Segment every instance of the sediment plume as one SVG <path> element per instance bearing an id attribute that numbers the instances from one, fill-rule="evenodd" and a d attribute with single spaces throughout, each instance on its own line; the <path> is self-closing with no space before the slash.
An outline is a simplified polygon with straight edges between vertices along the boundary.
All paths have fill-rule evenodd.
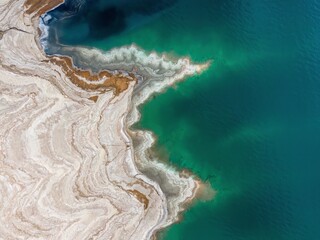
<path id="1" fill-rule="evenodd" d="M 160 91 L 189 75 L 202 71 L 206 66 L 194 66 L 186 58 L 175 62 L 154 54 L 146 54 L 135 46 L 126 47 L 105 52 L 94 49 L 65 47 L 62 51 L 74 53 L 75 59 L 64 56 L 47 56 L 41 46 L 38 28 L 41 15 L 63 2 L 61 0 L 41 1 L 32 0 L 22 1 L 0 0 L 0 203 L 0 239 L 126 239 L 138 240 L 151 239 L 156 232 L 176 221 L 185 204 L 193 199 L 201 183 L 191 174 L 181 174 L 175 169 L 154 158 L 150 160 L 148 152 L 154 141 L 152 133 L 140 130 L 130 130 L 130 126 L 139 120 L 138 106 L 148 99 L 153 93 Z M 89 68 L 89 60 L 97 69 Z"/>

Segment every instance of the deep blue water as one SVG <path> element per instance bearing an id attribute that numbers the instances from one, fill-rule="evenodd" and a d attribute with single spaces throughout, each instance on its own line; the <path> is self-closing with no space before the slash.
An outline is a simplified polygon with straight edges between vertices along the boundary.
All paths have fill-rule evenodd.
<path id="1" fill-rule="evenodd" d="M 209 181 L 218 192 L 213 201 L 199 202 L 185 213 L 183 221 L 171 227 L 162 234 L 164 239 L 205 240 L 320 240 L 320 1 L 238 0 L 196 0 L 156 1 L 147 0 L 131 1 L 127 0 L 115 1 L 90 1 L 74 16 L 51 24 L 53 30 L 57 30 L 58 40 L 65 44 L 94 46 L 105 50 L 133 43 L 149 51 L 167 52 L 176 56 L 189 56 L 196 62 L 214 60 L 209 70 L 201 75 L 189 79 L 163 94 L 158 96 L 142 107 L 142 121 L 137 125 L 154 131 L 158 137 L 157 147 L 177 167 L 190 169 L 204 181 Z M 74 12 L 74 6 L 61 6 L 51 14 L 60 17 Z"/>

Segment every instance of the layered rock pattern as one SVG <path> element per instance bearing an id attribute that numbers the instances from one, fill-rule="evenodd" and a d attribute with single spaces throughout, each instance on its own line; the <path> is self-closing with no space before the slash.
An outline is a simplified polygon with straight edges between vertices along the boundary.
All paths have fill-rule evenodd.
<path id="1" fill-rule="evenodd" d="M 129 130 L 130 126 L 140 118 L 136 107 L 143 102 L 155 91 L 159 91 L 185 76 L 201 70 L 201 66 L 192 66 L 188 61 L 160 64 L 168 68 L 163 77 L 158 70 L 152 74 L 157 77 L 153 84 L 150 71 L 141 64 L 131 62 L 125 64 L 132 72 L 115 69 L 110 56 L 118 53 L 112 52 L 104 55 L 106 69 L 96 74 L 74 67 L 71 60 L 65 57 L 49 57 L 44 54 L 39 42 L 38 16 L 61 2 L 48 2 L 1 0 L 0 5 L 0 191 L 0 239 L 129 239 L 136 240 L 151 239 L 157 231 L 176 221 L 185 203 L 191 200 L 200 184 L 190 174 L 182 174 L 155 159 L 148 158 L 148 149 L 153 143 L 152 133 Z M 96 50 L 81 49 L 82 54 L 96 54 L 98 60 L 102 58 Z M 154 56 L 144 56 L 151 63 Z M 149 78 L 142 74 L 149 71 Z M 157 56 L 158 61 L 167 61 Z M 118 50 L 121 57 L 124 50 Z M 117 57 L 117 65 L 122 59 Z"/>

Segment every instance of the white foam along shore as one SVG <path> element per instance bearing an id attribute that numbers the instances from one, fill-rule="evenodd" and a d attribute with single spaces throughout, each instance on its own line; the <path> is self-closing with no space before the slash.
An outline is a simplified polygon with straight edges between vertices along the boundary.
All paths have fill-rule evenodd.
<path id="1" fill-rule="evenodd" d="M 148 152 L 155 142 L 155 137 L 152 133 L 145 130 L 130 129 L 130 127 L 140 119 L 140 114 L 137 108 L 147 101 L 153 94 L 161 92 L 180 81 L 184 80 L 188 77 L 196 74 L 200 74 L 209 67 L 210 62 L 203 64 L 192 64 L 189 58 L 181 58 L 177 60 L 172 60 L 164 54 L 160 56 L 155 52 L 147 53 L 133 43 L 131 46 L 125 46 L 108 51 L 104 51 L 94 48 L 73 47 L 69 46 L 62 46 L 61 52 L 69 54 L 79 59 L 81 63 L 88 67 L 93 64 L 97 66 L 101 69 L 122 70 L 133 71 L 140 76 L 138 85 L 135 87 L 126 122 L 127 130 L 137 143 L 134 150 L 135 154 L 135 160 L 140 171 L 147 175 L 153 180 L 159 183 L 161 188 L 166 195 L 168 202 L 168 218 L 166 223 L 161 226 L 161 228 L 165 227 L 178 220 L 180 212 L 184 210 L 184 205 L 189 202 L 195 197 L 197 190 L 202 183 L 192 175 L 184 178 L 180 178 L 179 170 L 172 166 L 163 163 L 163 160 L 155 158 L 151 159 Z M 173 179 L 171 185 L 169 180 L 166 183 L 161 183 L 163 179 Z M 169 196 L 173 189 L 178 194 Z"/>
<path id="2" fill-rule="evenodd" d="M 108 51 L 103 51 L 96 48 L 91 48 L 66 46 L 59 43 L 55 43 L 59 48 L 58 54 L 72 56 L 77 65 L 97 71 L 103 69 L 133 71 L 139 76 L 139 81 L 138 86 L 135 86 L 134 92 L 126 120 L 126 131 L 136 140 L 137 144 L 134 149 L 135 161 L 139 170 L 145 174 L 154 181 L 158 182 L 162 190 L 166 195 L 168 207 L 168 214 L 167 219 L 163 224 L 159 224 L 158 228 L 163 228 L 178 220 L 180 211 L 183 211 L 185 205 L 195 197 L 197 190 L 202 183 L 192 175 L 181 178 L 179 174 L 179 170 L 174 167 L 164 163 L 161 159 L 154 158 L 150 160 L 148 151 L 155 142 L 155 138 L 152 133 L 144 130 L 133 130 L 129 128 L 140 119 L 140 114 L 137 108 L 147 101 L 153 94 L 161 92 L 180 81 L 188 77 L 196 74 L 200 74 L 209 67 L 210 61 L 203 64 L 192 64 L 189 58 L 186 57 L 175 60 L 171 59 L 164 54 L 160 55 L 155 52 L 148 53 L 134 44 L 133 45 L 114 48 Z M 176 193 L 175 195 L 169 196 L 173 188 Z M 163 179 L 168 179 L 167 183 L 163 183 Z M 44 16 L 44 19 L 48 20 L 51 18 Z M 43 39 L 48 39 L 45 34 Z M 44 43 L 46 48 L 48 43 Z"/>
<path id="3" fill-rule="evenodd" d="M 127 130 L 137 143 L 134 148 L 135 160 L 139 170 L 158 183 L 165 194 L 167 199 L 168 209 L 168 219 L 160 228 L 168 226 L 179 219 L 179 214 L 184 208 L 195 196 L 202 183 L 191 175 L 181 178 L 179 170 L 172 166 L 163 163 L 163 160 L 159 159 L 154 156 L 151 160 L 148 152 L 155 142 L 155 137 L 152 133 L 145 130 L 130 129 L 130 127 L 140 119 L 140 114 L 137 108 L 147 101 L 153 94 L 161 92 L 179 81 L 181 81 L 190 76 L 200 73 L 208 68 L 209 63 L 198 65 L 192 64 L 189 58 L 182 58 L 175 61 L 170 59 L 164 55 L 160 56 L 155 52 L 148 54 L 135 45 L 118 48 L 114 48 L 106 53 L 98 49 L 92 49 L 76 47 L 66 47 L 68 52 L 72 49 L 71 52 L 76 52 L 81 59 L 86 59 L 90 62 L 98 62 L 103 69 L 134 69 L 135 72 L 142 77 L 132 97 L 132 103 L 126 120 Z M 169 179 L 164 183 L 163 179 Z M 172 190 L 176 193 L 172 195 Z"/>
<path id="4" fill-rule="evenodd" d="M 145 131 L 135 131 L 127 129 L 135 122 L 139 120 L 138 106 L 147 100 L 153 93 L 158 92 L 188 76 L 204 70 L 208 65 L 192 65 L 188 59 L 173 61 L 154 53 L 148 54 L 135 46 L 125 47 L 104 52 L 95 49 L 63 47 L 63 52 L 69 52 L 85 65 L 87 61 L 100 69 L 121 70 L 132 70 L 141 77 L 138 84 L 131 83 L 128 89 L 116 97 L 111 90 L 101 95 L 95 104 L 87 99 L 97 93 L 84 90 L 74 86 L 60 67 L 47 61 L 47 57 L 39 47 L 38 31 L 39 21 L 24 13 L 23 1 L 6 1 L 0 8 L 0 31 L 4 32 L 0 42 L 0 108 L 1 112 L 0 147 L 1 178 L 0 219 L 0 236 L 6 239 L 24 239 L 28 238 L 47 239 L 88 239 L 92 237 L 99 239 L 149 239 L 160 229 L 176 221 L 185 203 L 192 199 L 201 183 L 191 175 L 179 173 L 176 169 L 156 159 L 149 159 L 147 152 L 154 141 L 152 134 Z M 131 137 L 136 140 L 134 146 Z"/>
<path id="5" fill-rule="evenodd" d="M 48 14 L 46 13 L 42 15 L 39 20 L 39 28 L 41 32 L 41 35 L 39 36 L 39 40 L 43 49 L 46 50 L 48 46 L 48 42 L 49 30 L 48 22 L 51 18 L 52 17 Z"/>

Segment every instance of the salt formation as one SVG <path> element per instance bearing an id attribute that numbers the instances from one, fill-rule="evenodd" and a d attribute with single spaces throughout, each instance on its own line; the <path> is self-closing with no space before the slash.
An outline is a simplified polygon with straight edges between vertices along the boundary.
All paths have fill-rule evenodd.
<path id="1" fill-rule="evenodd" d="M 0 198 L 0 239 L 131 239 L 136 240 L 151 239 L 157 231 L 177 220 L 179 212 L 183 210 L 184 204 L 193 198 L 200 183 L 192 176 L 178 172 L 155 159 L 149 159 L 146 153 L 154 141 L 150 132 L 129 130 L 130 126 L 140 118 L 136 107 L 146 100 L 153 92 L 161 90 L 186 76 L 202 70 L 202 66 L 195 66 L 184 60 L 174 63 L 154 55 L 144 55 L 135 48 L 123 48 L 104 53 L 91 49 L 71 49 L 76 54 L 86 55 L 87 59 L 94 58 L 106 71 L 95 74 L 74 67 L 66 57 L 47 57 L 41 47 L 39 35 L 39 16 L 62 1 L 22 1 L 0 0 Z M 129 51 L 137 53 L 142 59 L 123 57 Z"/>

